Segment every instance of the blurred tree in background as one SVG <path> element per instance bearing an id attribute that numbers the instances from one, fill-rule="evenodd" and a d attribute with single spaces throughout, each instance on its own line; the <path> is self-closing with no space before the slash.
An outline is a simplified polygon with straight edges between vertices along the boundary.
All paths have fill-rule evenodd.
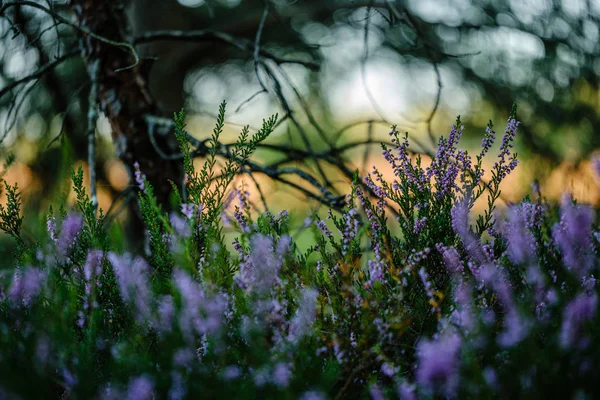
<path id="1" fill-rule="evenodd" d="M 421 145 L 418 151 L 431 154 L 438 137 L 446 132 L 456 113 L 469 125 L 484 127 L 480 115 L 506 116 L 512 102 L 518 102 L 522 123 L 521 150 L 540 167 L 535 173 L 549 175 L 552 168 L 566 161 L 575 167 L 600 145 L 598 109 L 598 75 L 600 71 L 599 23 L 600 2 L 579 0 L 511 0 L 507 1 L 429 0 L 303 0 L 242 1 L 238 0 L 21 0 L 0 2 L 0 130 L 4 152 L 15 151 L 23 180 L 25 171 L 37 184 L 30 187 L 32 207 L 45 206 L 44 200 L 54 193 L 65 165 L 81 159 L 88 165 L 92 194 L 127 203 L 134 186 L 111 178 L 115 165 L 131 174 L 136 161 L 157 189 L 158 198 L 167 206 L 172 182 L 181 187 L 184 179 L 170 117 L 184 106 L 191 117 L 189 139 L 200 158 L 207 153 L 205 127 L 223 99 L 229 100 L 228 122 L 259 124 L 260 119 L 278 111 L 280 117 L 279 134 L 262 146 L 263 159 L 246 164 L 242 172 L 266 176 L 307 197 L 331 206 L 340 203 L 340 185 L 351 181 L 353 168 L 365 166 L 393 123 L 410 132 Z M 219 155 L 228 156 L 227 142 L 222 144 Z M 123 162 L 115 164 L 113 153 Z"/>

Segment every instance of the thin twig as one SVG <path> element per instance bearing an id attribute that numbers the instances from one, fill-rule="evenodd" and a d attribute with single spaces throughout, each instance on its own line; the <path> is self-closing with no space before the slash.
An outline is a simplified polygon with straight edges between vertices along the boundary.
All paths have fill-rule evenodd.
<path id="1" fill-rule="evenodd" d="M 66 60 L 72 57 L 79 55 L 80 53 L 79 49 L 73 49 L 72 51 L 58 58 L 53 61 L 46 64 L 33 73 L 25 77 L 13 82 L 5 87 L 0 91 L 0 98 L 13 89 L 22 84 L 41 77 L 48 72 L 62 63 Z"/>
<path id="2" fill-rule="evenodd" d="M 267 2 L 264 9 L 258 28 L 255 38 L 254 47 L 253 58 L 255 74 L 259 83 L 261 87 L 264 92 L 268 92 L 268 91 L 259 73 L 260 59 L 260 43 L 263 29 L 267 18 L 269 13 L 269 3 Z"/>
<path id="3" fill-rule="evenodd" d="M 227 33 L 207 29 L 205 30 L 184 31 L 172 30 L 160 30 L 147 32 L 142 35 L 136 37 L 133 41 L 134 45 L 138 45 L 158 41 L 178 41 L 189 42 L 215 40 L 223 42 L 233 46 L 242 51 L 252 53 L 254 52 L 254 45 L 250 40 L 237 38 Z M 282 58 L 264 49 L 259 49 L 260 56 L 273 61 L 278 64 L 284 64 L 288 63 L 301 65 L 312 71 L 318 71 L 320 68 L 320 64 L 310 61 L 295 59 Z"/>
<path id="4" fill-rule="evenodd" d="M 10 7 L 27 6 L 41 10 L 49 15 L 56 20 L 69 26 L 77 30 L 90 37 L 107 44 L 128 50 L 134 56 L 134 64 L 114 70 L 118 72 L 133 68 L 139 64 L 140 59 L 134 47 L 129 43 L 114 41 L 99 35 L 86 28 L 63 17 L 61 15 L 50 9 L 32 1 L 22 0 L 17 1 L 5 2 L 0 9 L 0 16 Z"/>
<path id="5" fill-rule="evenodd" d="M 88 162 L 90 182 L 90 188 L 91 200 L 95 214 L 98 207 L 98 203 L 96 181 L 96 163 L 95 159 L 96 155 L 96 125 L 98 118 L 98 84 L 100 61 L 99 59 L 93 59 L 88 62 L 88 72 L 91 83 L 91 86 L 89 94 L 88 115 L 87 137 L 88 141 Z"/>

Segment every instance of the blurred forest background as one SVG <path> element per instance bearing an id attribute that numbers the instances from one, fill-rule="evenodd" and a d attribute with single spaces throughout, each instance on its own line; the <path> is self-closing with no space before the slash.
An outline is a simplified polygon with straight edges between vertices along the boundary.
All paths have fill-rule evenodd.
<path id="1" fill-rule="evenodd" d="M 348 189 L 355 168 L 366 174 L 374 165 L 390 174 L 381 155 L 379 142 L 388 141 L 391 124 L 409 133 L 413 150 L 430 156 L 440 135 L 447 135 L 458 113 L 467 128 L 462 144 L 472 150 L 479 146 L 488 120 L 492 118 L 500 135 L 513 102 L 518 104 L 518 117 L 522 122 L 517 143 L 521 164 L 504 188 L 504 200 L 518 200 L 531 191 L 530 185 L 537 177 L 544 195 L 556 199 L 566 189 L 582 201 L 600 204 L 600 195 L 589 159 L 600 145 L 599 92 L 600 60 L 600 0 L 68 0 L 0 1 L 0 158 L 15 154 L 15 161 L 6 172 L 6 179 L 22 188 L 27 210 L 46 211 L 52 200 L 69 198 L 69 167 L 83 164 L 91 190 L 103 210 L 121 222 L 135 221 L 134 185 L 130 179 L 134 162 L 139 162 L 167 208 L 171 186 L 166 179 L 182 185 L 181 158 L 173 139 L 171 119 L 173 112 L 186 108 L 190 140 L 201 164 L 221 100 L 228 101 L 226 129 L 220 154 L 227 157 L 227 143 L 234 143 L 242 125 L 259 126 L 262 119 L 278 112 L 281 124 L 241 173 L 237 184 L 245 183 L 256 208 L 276 212 L 286 207 L 302 221 L 308 212 L 322 206 L 337 206 Z"/>

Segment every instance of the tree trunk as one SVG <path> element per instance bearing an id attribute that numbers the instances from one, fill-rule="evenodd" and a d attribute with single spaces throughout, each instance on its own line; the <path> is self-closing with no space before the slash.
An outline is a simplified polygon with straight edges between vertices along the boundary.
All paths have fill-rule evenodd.
<path id="1" fill-rule="evenodd" d="M 117 155 L 128 168 L 131 177 L 135 161 L 139 163 L 142 171 L 154 187 L 159 203 L 165 207 L 169 206 L 168 200 L 172 189 L 169 181 L 174 181 L 179 187 L 183 181 L 183 169 L 180 161 L 163 159 L 156 148 L 160 148 L 163 154 L 173 153 L 177 148 L 173 135 L 156 136 L 153 143 L 145 116 L 161 114 L 148 88 L 148 63 L 142 59 L 134 68 L 126 68 L 136 63 L 133 54 L 125 48 L 113 45 L 93 38 L 88 35 L 82 35 L 84 52 L 83 57 L 89 72 L 93 63 L 97 62 L 97 76 L 90 76 L 93 85 L 97 85 L 98 107 L 108 118 L 112 127 L 112 135 Z M 131 28 L 126 13 L 128 1 L 103 0 L 72 0 L 71 5 L 78 23 L 85 29 L 114 42 L 127 42 L 131 33 Z"/>

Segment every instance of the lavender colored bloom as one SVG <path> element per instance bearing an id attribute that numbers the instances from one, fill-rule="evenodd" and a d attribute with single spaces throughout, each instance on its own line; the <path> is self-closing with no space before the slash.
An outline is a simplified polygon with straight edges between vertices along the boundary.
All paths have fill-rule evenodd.
<path id="1" fill-rule="evenodd" d="M 567 305 L 563 313 L 563 321 L 559 338 L 559 342 L 562 348 L 567 349 L 573 347 L 582 340 L 582 331 L 584 323 L 595 318 L 597 313 L 597 309 L 598 299 L 596 294 L 590 295 L 583 293 L 579 295 Z"/>
<path id="2" fill-rule="evenodd" d="M 47 229 L 53 242 L 56 243 L 58 242 L 58 238 L 56 234 L 56 221 L 54 217 L 48 216 L 47 219 Z"/>
<path id="3" fill-rule="evenodd" d="M 469 197 L 464 197 L 455 204 L 451 211 L 452 227 L 454 231 L 462 241 L 469 255 L 479 262 L 485 262 L 485 257 L 481 248 L 481 244 L 470 229 L 468 220 L 470 208 L 469 207 Z"/>
<path id="4" fill-rule="evenodd" d="M 398 387 L 397 389 L 397 393 L 400 400 L 416 400 L 417 398 L 415 392 L 415 386 L 407 383 L 406 382 L 402 382 Z"/>
<path id="5" fill-rule="evenodd" d="M 94 277 L 100 276 L 102 269 L 102 261 L 104 254 L 101 250 L 89 250 L 83 269 L 84 274 L 84 278 L 86 282 L 90 282 Z"/>
<path id="6" fill-rule="evenodd" d="M 510 156 L 517 129 L 520 124 L 521 123 L 511 116 L 508 121 L 501 143 L 498 156 L 498 161 L 494 164 L 493 168 L 496 172 L 498 181 L 500 181 L 516 168 L 518 161 L 514 156 L 510 159 L 506 158 Z"/>
<path id="7" fill-rule="evenodd" d="M 202 335 L 214 333 L 220 329 L 223 315 L 227 309 L 228 304 L 226 298 L 218 295 L 209 298 L 204 291 L 199 283 L 195 281 L 186 273 L 178 269 L 174 274 L 174 282 L 182 298 L 183 308 L 179 316 L 179 325 L 185 337 L 190 341 L 193 339 L 195 333 Z"/>
<path id="8" fill-rule="evenodd" d="M 193 220 L 196 214 L 196 212 L 202 209 L 202 207 L 196 207 L 196 205 L 191 203 L 182 203 L 181 206 L 181 211 L 184 216 L 189 220 Z"/>
<path id="9" fill-rule="evenodd" d="M 66 259 L 68 252 L 71 247 L 75 242 L 79 233 L 83 226 L 83 218 L 81 214 L 77 213 L 70 213 L 63 222 L 59 236 L 57 242 L 57 251 L 59 256 L 62 260 Z"/>
<path id="10" fill-rule="evenodd" d="M 392 377 L 399 372 L 399 368 L 394 366 L 393 364 L 386 362 L 382 364 L 381 369 L 382 373 L 388 377 Z"/>
<path id="11" fill-rule="evenodd" d="M 154 393 L 154 382 L 150 378 L 143 376 L 135 378 L 130 381 L 127 389 L 126 398 L 128 400 L 152 400 Z"/>
<path id="12" fill-rule="evenodd" d="M 560 222 L 553 227 L 553 238 L 562 253 L 564 263 L 567 269 L 581 277 L 587 274 L 594 262 L 592 240 L 592 223 L 594 219 L 594 211 L 590 207 L 582 205 L 573 205 L 569 196 L 565 195 L 562 200 Z"/>
<path id="13" fill-rule="evenodd" d="M 159 333 L 166 333 L 171 331 L 175 309 L 175 308 L 172 296 L 168 295 L 162 297 L 158 300 L 157 311 L 157 320 L 155 324 L 157 329 Z"/>
<path id="14" fill-rule="evenodd" d="M 139 257 L 132 259 L 131 255 L 127 253 L 121 256 L 111 252 L 107 256 L 113 267 L 118 282 L 121 295 L 125 302 L 134 304 L 136 308 L 136 316 L 138 322 L 142 322 L 149 316 L 150 310 L 150 291 L 148 277 L 149 267 L 143 258 Z"/>
<path id="15" fill-rule="evenodd" d="M 291 321 L 289 329 L 288 340 L 293 343 L 297 343 L 303 336 L 310 332 L 315 319 L 317 306 L 317 300 L 318 292 L 313 289 L 304 289 L 302 292 L 300 303 L 295 315 Z"/>
<path id="16" fill-rule="evenodd" d="M 12 282 L 9 293 L 9 298 L 14 304 L 29 307 L 31 304 L 42 290 L 42 287 L 47 278 L 47 274 L 46 272 L 33 267 L 28 267 L 21 270 L 16 270 L 13 276 Z"/>
<path id="17" fill-rule="evenodd" d="M 507 213 L 508 220 L 504 226 L 505 230 L 505 236 L 508 242 L 508 246 L 507 250 L 509 259 L 514 263 L 532 262 L 535 258 L 537 249 L 537 245 L 534 237 L 529 228 L 527 218 L 527 210 L 521 205 L 510 207 Z"/>
<path id="18" fill-rule="evenodd" d="M 281 362 L 275 365 L 272 376 L 272 382 L 281 389 L 286 388 L 289 384 L 290 379 L 292 375 L 292 372 L 289 364 Z"/>
<path id="19" fill-rule="evenodd" d="M 181 374 L 177 372 L 174 372 L 171 374 L 172 380 L 171 388 L 169 389 L 168 398 L 170 400 L 179 400 L 184 399 L 187 392 L 187 388 L 185 387 L 185 383 L 183 378 Z"/>
<path id="20" fill-rule="evenodd" d="M 228 381 L 236 379 L 240 377 L 241 375 L 241 371 L 239 367 L 238 366 L 230 365 L 232 366 L 228 366 L 223 370 L 222 374 L 222 378 L 226 381 Z"/>
<path id="21" fill-rule="evenodd" d="M 461 345 L 461 340 L 459 336 L 455 334 L 451 334 L 434 340 L 424 340 L 419 343 L 417 351 L 418 358 L 418 362 L 416 374 L 416 381 L 428 392 L 440 392 L 447 397 L 451 398 L 455 397 L 459 382 L 459 365 L 460 361 L 459 356 Z"/>
<path id="22" fill-rule="evenodd" d="M 319 220 L 314 223 L 317 225 L 317 226 L 321 231 L 327 238 L 332 239 L 333 237 L 332 233 L 331 232 L 324 221 L 323 220 Z"/>
<path id="23" fill-rule="evenodd" d="M 495 389 L 498 385 L 498 378 L 496 373 L 494 369 L 490 367 L 486 367 L 483 371 L 483 373 L 484 379 L 487 385 L 493 389 Z"/>
<path id="24" fill-rule="evenodd" d="M 145 188 L 145 183 L 144 181 L 145 177 L 143 173 L 141 172 L 139 163 L 136 161 L 134 164 L 135 171 L 134 174 L 135 180 L 137 184 L 142 192 Z"/>
<path id="25" fill-rule="evenodd" d="M 380 386 L 376 384 L 372 384 L 369 388 L 369 392 L 372 400 L 384 400 L 385 398 L 383 394 L 383 392 Z"/>
<path id="26" fill-rule="evenodd" d="M 173 356 L 173 362 L 174 366 L 186 369 L 190 369 L 194 360 L 197 358 L 194 352 L 188 348 L 183 348 L 176 351 Z"/>
<path id="27" fill-rule="evenodd" d="M 463 269 L 462 261 L 457 251 L 454 246 L 450 246 L 446 247 L 438 243 L 436 246 L 437 250 L 441 253 L 447 268 L 452 274 L 460 273 Z"/>
<path id="28" fill-rule="evenodd" d="M 481 268 L 480 273 L 481 278 L 484 285 L 494 291 L 497 295 L 505 310 L 504 324 L 505 329 L 498 337 L 498 344 L 504 347 L 511 347 L 523 340 L 527 335 L 529 331 L 529 325 L 519 315 L 513 300 L 511 287 L 509 283 L 497 266 L 489 264 L 486 264 Z"/>
<path id="29" fill-rule="evenodd" d="M 279 270 L 283 262 L 282 253 L 286 247 L 279 248 L 275 252 L 273 240 L 270 236 L 259 234 L 255 234 L 251 239 L 251 252 L 249 256 L 240 262 L 240 271 L 236 278 L 237 282 L 241 287 L 250 291 L 264 294 L 270 290 L 279 280 Z"/>
<path id="30" fill-rule="evenodd" d="M 177 235 L 182 238 L 189 238 L 191 235 L 191 230 L 188 221 L 180 216 L 173 212 L 169 214 L 169 219 L 175 233 Z"/>
<path id="31" fill-rule="evenodd" d="M 312 390 L 310 391 L 304 392 L 299 398 L 299 400 L 326 400 L 326 398 L 325 394 L 319 391 L 316 391 Z"/>

